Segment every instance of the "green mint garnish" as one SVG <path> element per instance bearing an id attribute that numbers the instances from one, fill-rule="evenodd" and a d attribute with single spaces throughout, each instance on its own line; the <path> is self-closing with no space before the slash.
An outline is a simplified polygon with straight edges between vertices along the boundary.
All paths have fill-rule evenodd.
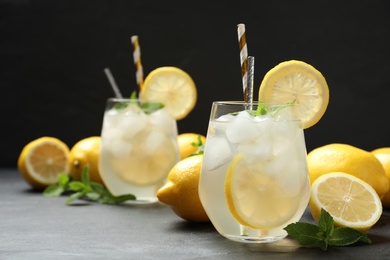
<path id="1" fill-rule="evenodd" d="M 137 105 L 142 109 L 145 114 L 150 114 L 164 107 L 164 104 L 157 102 L 144 102 L 140 103 L 138 102 L 137 93 L 136 91 L 133 91 L 130 97 L 130 101 L 125 103 L 119 103 L 115 104 L 114 109 L 120 110 L 124 109 L 130 105 L 133 104 Z"/>
<path id="2" fill-rule="evenodd" d="M 65 204 L 69 204 L 75 200 L 80 199 L 88 200 L 92 201 L 96 201 L 103 204 L 119 204 L 124 202 L 128 200 L 135 200 L 136 198 L 133 194 L 128 194 L 119 196 L 115 196 L 110 193 L 104 186 L 99 183 L 94 182 L 90 181 L 89 174 L 89 168 L 87 165 L 83 170 L 81 181 L 72 181 L 70 177 L 66 173 L 61 173 L 58 178 L 58 182 L 56 184 L 50 185 L 42 192 L 45 197 L 58 197 L 65 193 L 70 194 Z"/>
<path id="3" fill-rule="evenodd" d="M 204 154 L 204 144 L 201 139 L 201 135 L 198 135 L 197 142 L 192 142 L 191 145 L 198 148 L 198 151 L 190 154 L 188 157 L 196 155 L 200 155 Z"/>
<path id="4" fill-rule="evenodd" d="M 367 236 L 367 235 L 359 231 L 352 228 L 342 227 L 334 227 L 334 221 L 331 215 L 325 210 L 321 208 L 321 213 L 320 218 L 317 225 L 308 223 L 300 222 L 293 223 L 284 228 L 287 231 L 288 235 L 297 240 L 300 245 L 304 247 L 318 247 L 324 251 L 326 251 L 329 246 L 338 246 L 336 247 L 347 246 L 353 244 L 357 242 L 361 242 L 371 244 L 371 240 Z"/>
<path id="5" fill-rule="evenodd" d="M 258 103 L 258 107 L 255 113 L 256 116 L 267 115 L 274 116 L 280 111 L 287 107 L 292 105 L 295 104 L 296 100 L 294 100 L 287 103 L 287 104 L 275 107 L 271 107 L 270 109 L 267 109 L 264 102 L 260 101 Z"/>
<path id="6" fill-rule="evenodd" d="M 133 91 L 130 96 L 130 101 L 128 102 L 118 103 L 114 105 L 114 109 L 119 110 L 125 109 L 127 107 L 132 104 L 138 105 L 142 110 L 146 114 L 151 114 L 164 107 L 164 105 L 163 103 L 155 102 L 144 102 L 140 103 L 138 102 L 137 93 L 136 91 Z"/>

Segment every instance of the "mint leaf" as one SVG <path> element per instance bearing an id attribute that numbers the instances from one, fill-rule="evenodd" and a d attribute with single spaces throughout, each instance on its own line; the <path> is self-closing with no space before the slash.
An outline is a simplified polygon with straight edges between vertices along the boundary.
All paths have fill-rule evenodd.
<path id="1" fill-rule="evenodd" d="M 341 228 L 335 228 L 333 234 L 329 240 L 329 242 L 328 240 L 330 246 L 347 246 L 353 244 L 357 242 L 361 242 L 371 244 L 371 240 L 368 238 L 366 234 L 362 233 L 361 232 L 351 228 L 343 228 L 339 227 Z"/>
<path id="2" fill-rule="evenodd" d="M 65 190 L 62 186 L 58 185 L 54 184 L 56 185 L 51 185 L 46 188 L 45 189 L 43 193 L 44 196 L 47 197 L 57 197 L 61 195 Z"/>
<path id="3" fill-rule="evenodd" d="M 325 251 L 327 250 L 328 246 L 345 246 L 353 244 L 357 242 L 361 242 L 370 244 L 371 240 L 367 236 L 367 235 L 357 230 L 350 228 L 334 228 L 334 222 L 333 217 L 325 210 L 321 208 L 321 214 L 317 225 L 312 224 L 308 223 L 300 222 L 293 223 L 284 228 L 287 231 L 288 235 L 297 240 L 299 244 L 305 247 L 318 247 Z"/>
<path id="4" fill-rule="evenodd" d="M 300 222 L 296 222 L 296 223 L 289 224 L 288 226 L 284 228 L 292 238 L 296 239 L 299 243 L 300 244 L 305 247 L 319 247 L 324 250 L 326 250 L 327 246 L 327 244 L 324 240 L 322 236 L 319 236 L 320 232 L 320 228 L 317 226 L 313 224 Z"/>
<path id="5" fill-rule="evenodd" d="M 81 180 L 85 185 L 89 185 L 90 183 L 89 168 L 89 164 L 87 164 L 84 168 L 82 173 L 81 176 Z"/>
<path id="6" fill-rule="evenodd" d="M 101 196 L 99 193 L 93 192 L 87 192 L 85 196 L 89 199 L 94 201 L 98 200 Z"/>
<path id="7" fill-rule="evenodd" d="M 150 114 L 164 107 L 165 106 L 161 103 L 155 102 L 143 102 L 140 106 L 140 107 L 143 111 L 146 114 Z"/>
<path id="8" fill-rule="evenodd" d="M 58 185 L 63 186 L 61 187 L 66 187 L 68 184 L 70 180 L 70 179 L 69 175 L 65 174 L 66 173 L 61 173 L 58 178 Z"/>
<path id="9" fill-rule="evenodd" d="M 321 207 L 321 212 L 320 217 L 318 222 L 318 226 L 320 230 L 321 234 L 320 234 L 326 242 L 332 236 L 334 229 L 334 221 L 332 216 L 326 211 L 322 208 Z"/>
<path id="10" fill-rule="evenodd" d="M 46 197 L 57 197 L 61 195 L 66 192 L 70 192 L 71 193 L 67 200 L 66 199 L 66 204 L 69 204 L 78 199 L 86 199 L 92 201 L 96 201 L 100 203 L 107 204 L 117 204 L 122 203 L 128 200 L 135 200 L 136 198 L 134 195 L 130 194 L 119 196 L 115 196 L 110 193 L 109 190 L 99 183 L 94 182 L 90 181 L 89 174 L 89 169 L 88 164 L 83 170 L 81 178 L 81 181 L 71 181 L 69 176 L 67 174 L 63 173 L 59 175 L 57 183 L 49 186 L 44 190 L 43 195 Z"/>
<path id="11" fill-rule="evenodd" d="M 190 144 L 198 149 L 199 150 L 195 152 L 190 154 L 188 157 L 196 155 L 199 155 L 204 154 L 204 143 L 202 142 L 201 135 L 198 135 L 197 140 L 197 142 L 193 142 Z"/>
<path id="12" fill-rule="evenodd" d="M 69 183 L 69 189 L 73 191 L 82 191 L 86 190 L 87 187 L 85 186 L 87 185 L 82 182 L 77 181 L 73 181 Z"/>
<path id="13" fill-rule="evenodd" d="M 81 192 L 77 192 L 72 194 L 71 194 L 67 200 L 66 199 L 66 204 L 69 204 L 75 200 L 82 198 L 85 194 L 86 193 Z"/>

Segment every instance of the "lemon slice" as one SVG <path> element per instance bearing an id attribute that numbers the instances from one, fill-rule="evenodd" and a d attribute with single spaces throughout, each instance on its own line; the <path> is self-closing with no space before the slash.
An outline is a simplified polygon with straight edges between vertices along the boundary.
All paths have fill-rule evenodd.
<path id="1" fill-rule="evenodd" d="M 42 137 L 28 143 L 23 149 L 18 159 L 18 169 L 24 179 L 34 188 L 41 189 L 57 182 L 59 173 L 68 173 L 69 167 L 69 148 L 65 143 L 58 139 L 53 137 Z"/>
<path id="2" fill-rule="evenodd" d="M 259 93 L 259 100 L 266 103 L 285 104 L 295 100 L 294 112 L 301 120 L 304 128 L 309 128 L 318 122 L 324 114 L 327 108 L 329 100 L 329 89 L 326 80 L 320 72 L 310 65 L 304 62 L 295 60 L 282 62 L 270 70 L 265 76 L 260 86 Z"/>
<path id="3" fill-rule="evenodd" d="M 152 128 L 144 131 L 137 135 L 132 142 L 132 148 L 130 152 L 120 157 L 118 156 L 112 156 L 110 159 L 110 164 L 117 176 L 129 184 L 141 186 L 150 185 L 161 183 L 165 180 L 170 170 L 178 160 L 178 153 L 177 153 L 173 142 L 166 133 L 156 128 Z"/>
<path id="4" fill-rule="evenodd" d="M 197 92 L 195 84 L 191 77 L 184 71 L 176 67 L 165 66 L 155 69 L 148 74 L 141 89 L 140 96 L 143 101 L 156 102 L 160 102 L 164 104 L 168 112 L 174 119 L 179 120 L 184 118 L 192 111 L 196 104 L 197 98 Z"/>
<path id="5" fill-rule="evenodd" d="M 315 220 L 319 221 L 320 211 L 322 207 L 334 218 L 334 222 L 337 226 L 354 228 L 361 231 L 365 231 L 371 228 L 379 219 L 382 213 L 382 205 L 379 197 L 374 189 L 368 184 L 362 180 L 349 174 L 338 172 L 333 172 L 321 176 L 313 182 L 311 190 L 311 196 L 309 204 L 312 215 Z"/>
<path id="6" fill-rule="evenodd" d="M 268 229 L 280 226 L 292 218 L 295 214 L 299 206 L 299 199 L 293 196 L 289 196 L 285 193 L 281 183 L 271 174 L 262 174 L 260 169 L 255 171 L 246 163 L 241 155 L 237 155 L 232 161 L 229 166 L 225 180 L 225 196 L 228 208 L 232 215 L 240 224 L 258 229 Z"/>

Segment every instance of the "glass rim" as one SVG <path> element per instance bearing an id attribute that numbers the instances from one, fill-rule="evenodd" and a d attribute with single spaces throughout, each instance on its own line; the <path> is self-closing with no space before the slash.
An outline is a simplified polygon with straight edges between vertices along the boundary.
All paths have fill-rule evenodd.
<path id="1" fill-rule="evenodd" d="M 253 106 L 257 106 L 259 105 L 259 101 L 248 102 L 246 101 L 238 101 L 240 100 L 234 101 L 223 100 L 219 101 L 213 101 L 212 104 L 215 105 L 243 105 L 247 106 L 251 105 Z M 264 102 L 261 103 L 264 105 L 281 106 L 285 106 L 288 105 L 284 103 L 265 102 Z M 292 106 L 297 105 L 295 104 L 288 104 Z"/>

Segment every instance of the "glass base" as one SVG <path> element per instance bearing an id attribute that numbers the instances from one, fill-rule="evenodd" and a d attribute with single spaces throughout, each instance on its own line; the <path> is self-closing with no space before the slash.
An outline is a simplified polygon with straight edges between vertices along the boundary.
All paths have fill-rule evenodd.
<path id="1" fill-rule="evenodd" d="M 137 205 L 152 204 L 157 203 L 159 201 L 157 197 L 151 197 L 149 198 L 138 198 L 135 200 L 130 200 L 124 202 L 127 204 Z"/>
<path id="2" fill-rule="evenodd" d="M 269 243 L 278 241 L 286 237 L 287 235 L 286 233 L 285 235 L 273 236 L 266 235 L 262 236 L 254 236 L 236 235 L 238 236 L 232 235 L 222 235 L 232 241 L 233 241 L 245 243 Z"/>

